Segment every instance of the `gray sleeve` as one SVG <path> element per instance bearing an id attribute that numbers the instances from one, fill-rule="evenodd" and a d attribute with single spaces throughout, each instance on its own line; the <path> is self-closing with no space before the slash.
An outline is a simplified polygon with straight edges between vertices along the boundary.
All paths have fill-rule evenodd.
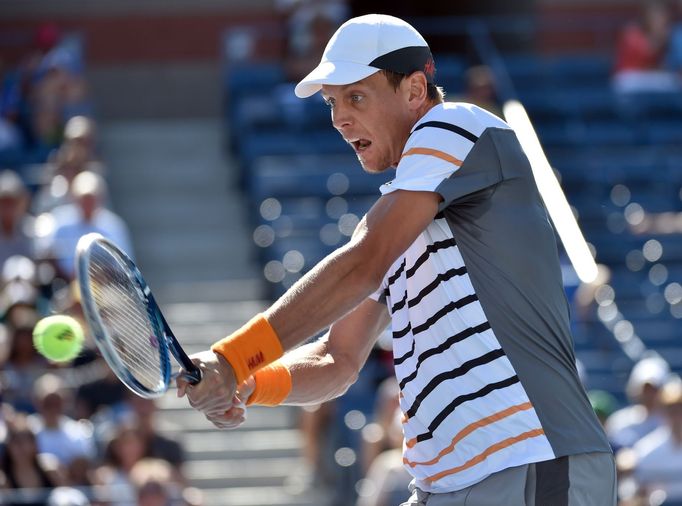
<path id="1" fill-rule="evenodd" d="M 444 199 L 440 206 L 441 211 L 453 204 L 462 204 L 474 199 L 484 197 L 489 193 L 480 191 L 491 188 L 502 181 L 503 177 L 499 157 L 498 146 L 496 145 L 494 133 L 504 129 L 490 128 L 484 131 L 470 151 L 459 169 L 439 184 L 436 190 Z"/>

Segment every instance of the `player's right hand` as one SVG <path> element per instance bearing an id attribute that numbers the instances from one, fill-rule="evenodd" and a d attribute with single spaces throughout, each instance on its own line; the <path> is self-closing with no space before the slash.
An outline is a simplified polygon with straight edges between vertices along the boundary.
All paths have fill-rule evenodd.
<path id="1" fill-rule="evenodd" d="M 187 396 L 191 406 L 205 415 L 209 419 L 223 415 L 235 406 L 235 398 L 239 403 L 239 399 L 236 395 L 237 387 L 235 375 L 231 366 L 223 356 L 208 350 L 193 355 L 189 358 L 201 369 L 202 377 L 200 382 L 193 385 L 183 378 L 182 374 L 178 375 L 176 382 L 178 389 L 177 393 L 178 397 Z"/>

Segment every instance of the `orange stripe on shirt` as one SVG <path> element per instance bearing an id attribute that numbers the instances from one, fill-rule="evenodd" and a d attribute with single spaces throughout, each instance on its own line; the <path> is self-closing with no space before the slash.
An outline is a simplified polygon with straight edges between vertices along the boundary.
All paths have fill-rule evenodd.
<path id="1" fill-rule="evenodd" d="M 465 470 L 484 461 L 487 457 L 512 445 L 527 439 L 540 436 L 544 434 L 544 430 L 541 428 L 525 432 L 516 436 L 505 439 L 489 447 L 481 453 L 463 464 L 454 468 L 448 469 L 426 478 L 426 481 L 432 483 L 445 477 Z"/>
<path id="2" fill-rule="evenodd" d="M 532 408 L 532 404 L 529 401 L 521 404 L 509 407 L 503 410 L 481 419 L 466 426 L 460 432 L 456 434 L 449 446 L 444 449 L 434 458 L 428 461 L 420 462 L 413 462 L 403 457 L 403 462 L 413 468 L 418 465 L 432 465 L 438 462 L 444 456 L 453 451 L 457 443 L 477 429 L 486 426 L 510 416 L 521 411 L 524 411 Z M 406 444 L 409 448 L 414 447 L 418 441 L 414 438 L 409 440 Z"/>
<path id="3" fill-rule="evenodd" d="M 436 157 L 446 161 L 455 165 L 459 168 L 462 164 L 462 161 L 446 153 L 441 151 L 429 148 L 423 148 L 415 147 L 417 148 L 412 148 L 403 154 L 401 158 L 412 155 L 428 155 Z"/>

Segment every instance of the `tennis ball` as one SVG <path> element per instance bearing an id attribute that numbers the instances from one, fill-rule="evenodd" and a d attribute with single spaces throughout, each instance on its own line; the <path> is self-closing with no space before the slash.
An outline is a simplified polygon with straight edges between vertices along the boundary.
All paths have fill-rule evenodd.
<path id="1" fill-rule="evenodd" d="M 81 351 L 84 340 L 84 334 L 79 322 L 70 316 L 62 315 L 54 315 L 41 319 L 35 326 L 33 332 L 33 343 L 38 352 L 48 359 L 54 362 L 64 362 L 69 361 L 76 357 Z"/>

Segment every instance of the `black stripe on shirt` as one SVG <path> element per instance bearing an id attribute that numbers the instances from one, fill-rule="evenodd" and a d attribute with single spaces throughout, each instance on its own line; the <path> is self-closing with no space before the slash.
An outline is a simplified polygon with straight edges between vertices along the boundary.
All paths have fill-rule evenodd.
<path id="1" fill-rule="evenodd" d="M 442 249 L 446 249 L 451 247 L 455 247 L 457 244 L 454 238 L 451 238 L 443 241 L 438 241 L 428 245 L 423 253 L 418 257 L 413 266 L 409 268 L 406 272 L 406 277 L 409 278 L 414 275 L 417 270 L 428 258 L 431 254 L 437 251 Z"/>
<path id="2" fill-rule="evenodd" d="M 402 363 L 413 355 L 415 351 L 415 342 L 413 339 L 412 343 L 411 350 L 402 356 L 398 358 L 394 358 L 394 365 L 398 365 L 402 364 Z"/>
<path id="3" fill-rule="evenodd" d="M 388 278 L 387 283 L 388 286 L 392 285 L 400 276 L 405 268 L 406 263 L 404 258 L 403 261 L 398 269 Z"/>
<path id="4" fill-rule="evenodd" d="M 456 398 L 434 418 L 434 420 L 429 424 L 428 431 L 417 436 L 416 439 L 419 442 L 433 438 L 433 433 L 444 420 L 459 406 L 465 402 L 483 397 L 494 391 L 509 387 L 519 382 L 519 378 L 515 375 L 511 377 L 496 383 L 492 383 L 487 385 L 478 391 L 473 393 L 460 396 Z"/>
<path id="5" fill-rule="evenodd" d="M 405 292 L 404 297 L 394 305 L 391 309 L 391 314 L 393 314 L 404 307 L 407 301 L 407 292 Z"/>
<path id="6" fill-rule="evenodd" d="M 419 355 L 416 366 L 415 371 L 401 380 L 400 385 L 401 390 L 411 381 L 415 378 L 421 365 L 425 360 L 446 350 L 455 344 L 460 342 L 472 336 L 483 332 L 491 328 L 488 321 L 474 327 L 470 327 L 448 338 L 442 343 L 435 347 L 425 351 Z M 414 340 L 413 346 L 411 351 L 393 362 L 398 365 L 414 354 Z"/>
<path id="7" fill-rule="evenodd" d="M 403 337 L 409 333 L 412 329 L 411 324 L 409 321 L 406 327 L 399 331 L 394 331 L 392 334 L 393 339 L 398 339 Z"/>
<path id="8" fill-rule="evenodd" d="M 441 373 L 433 377 L 420 393 L 416 396 L 413 404 L 406 412 L 406 416 L 409 418 L 414 416 L 424 399 L 436 389 L 443 381 L 454 379 L 463 376 L 476 367 L 487 364 L 497 359 L 506 356 L 502 348 L 498 348 L 478 357 L 465 362 L 460 366 L 452 370 Z"/>
<path id="9" fill-rule="evenodd" d="M 417 296 L 407 302 L 408 307 L 411 308 L 417 305 L 424 297 L 430 293 L 441 283 L 447 281 L 456 276 L 461 276 L 467 273 L 466 267 L 461 267 L 459 268 L 454 268 L 449 270 L 444 273 L 439 273 L 434 280 L 422 289 Z"/>
<path id="10" fill-rule="evenodd" d="M 461 127 L 446 122 L 436 121 L 429 121 L 421 124 L 416 127 L 413 131 L 414 132 L 423 128 L 427 127 L 431 127 L 438 128 L 450 131 L 459 135 L 474 143 L 478 140 L 478 136 L 477 136 Z"/>
<path id="11" fill-rule="evenodd" d="M 438 311 L 432 316 L 427 319 L 424 323 L 414 328 L 412 333 L 415 335 L 428 329 L 431 325 L 435 324 L 438 320 L 451 311 L 455 309 L 459 309 L 478 300 L 477 294 L 471 294 L 456 301 L 452 301 Z"/>

